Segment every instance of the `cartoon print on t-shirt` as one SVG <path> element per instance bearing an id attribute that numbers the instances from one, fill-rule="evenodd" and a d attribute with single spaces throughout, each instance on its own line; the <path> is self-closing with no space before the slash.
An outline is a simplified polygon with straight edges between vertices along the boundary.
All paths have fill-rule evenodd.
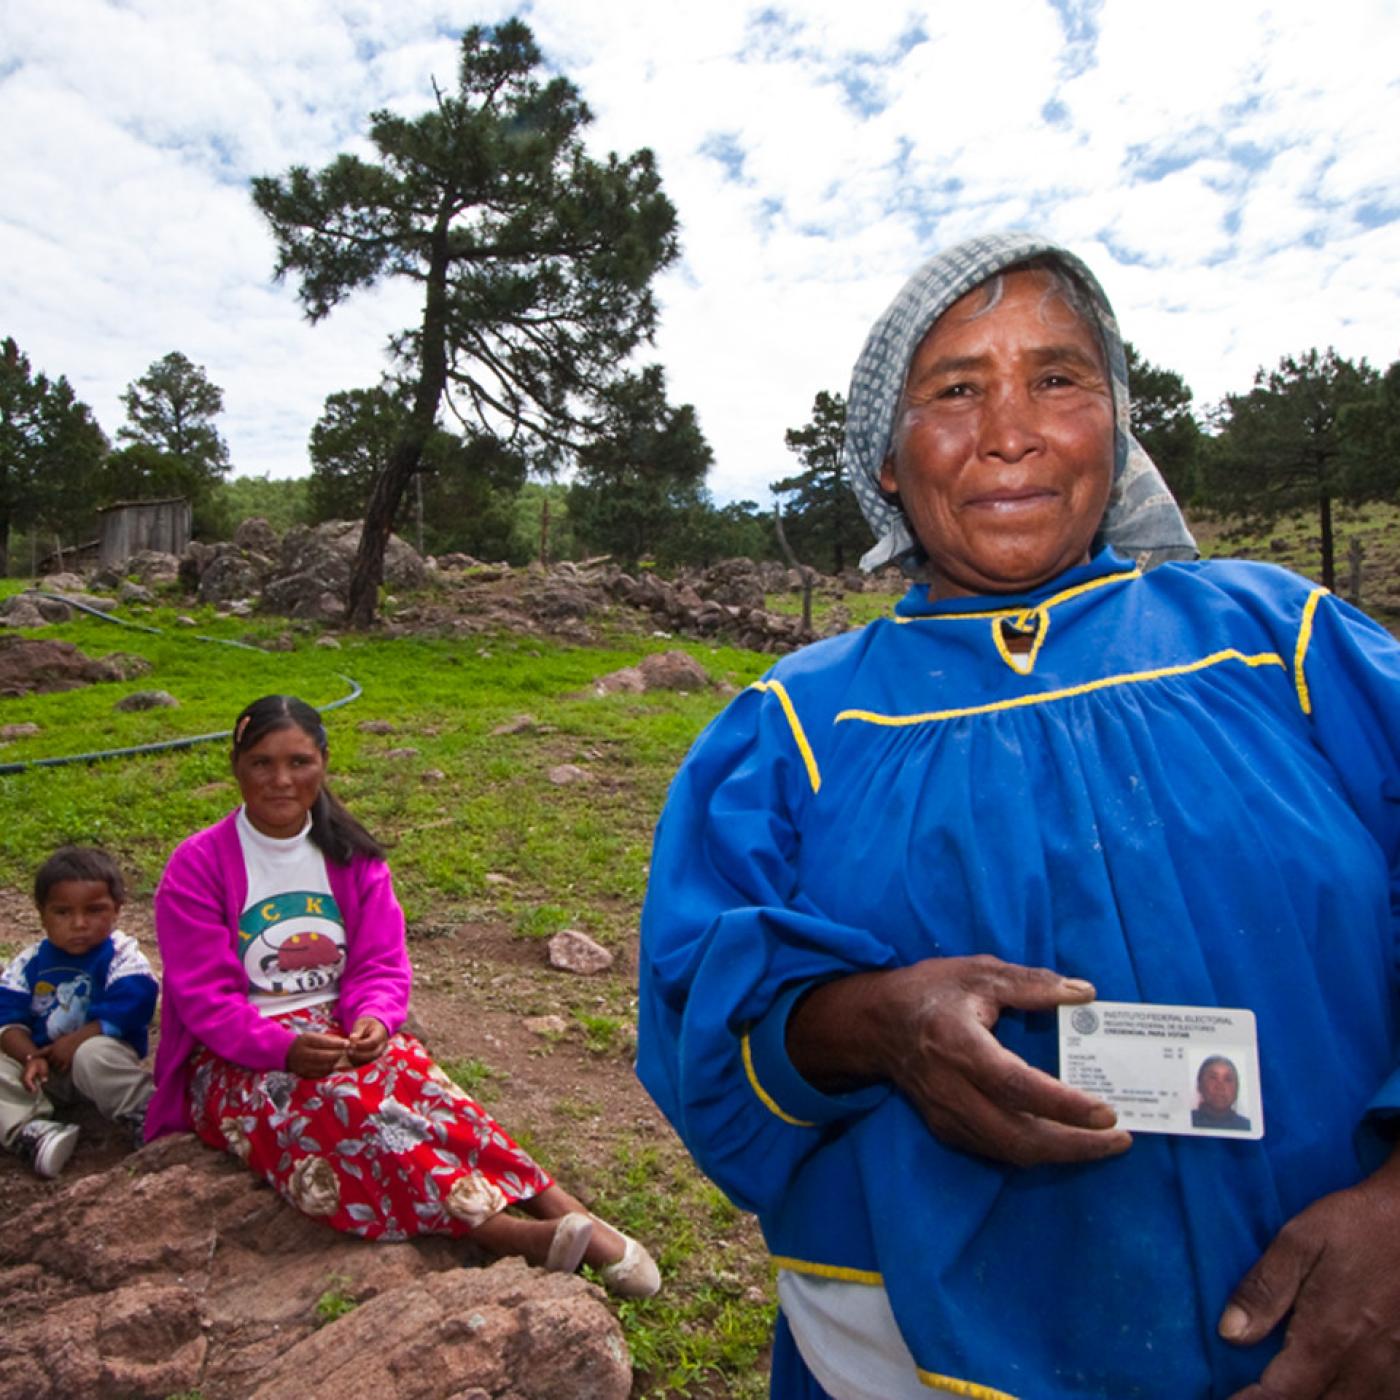
<path id="1" fill-rule="evenodd" d="M 92 982 L 89 975 L 72 969 L 57 967 L 49 970 L 43 979 L 35 984 L 30 1007 L 36 1016 L 42 1017 L 46 1036 L 50 1043 L 64 1035 L 82 1028 L 88 1021 L 88 1008 L 92 993 Z"/>
<path id="2" fill-rule="evenodd" d="M 300 891 L 282 894 L 250 905 L 239 921 L 238 949 L 251 992 L 276 995 L 297 995 L 324 990 L 338 982 L 344 966 L 344 925 L 337 905 L 331 894 Z"/>

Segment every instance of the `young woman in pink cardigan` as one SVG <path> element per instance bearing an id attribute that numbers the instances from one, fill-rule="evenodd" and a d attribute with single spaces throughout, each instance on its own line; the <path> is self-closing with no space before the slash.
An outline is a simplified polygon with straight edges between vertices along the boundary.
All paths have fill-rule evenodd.
<path id="1" fill-rule="evenodd" d="M 155 895 L 155 922 L 163 966 L 162 1027 L 146 1136 L 193 1130 L 208 1144 L 237 1156 L 302 1211 L 364 1238 L 401 1239 L 426 1232 L 469 1237 L 490 1251 L 566 1272 L 592 1263 L 612 1292 L 647 1297 L 660 1286 L 656 1266 L 644 1248 L 591 1215 L 520 1148 L 484 1110 L 441 1071 L 414 1037 L 402 1031 L 412 982 L 402 914 L 380 846 L 327 790 L 327 734 L 315 709 L 292 697 L 270 695 L 247 706 L 234 725 L 232 763 L 244 803 L 238 810 L 183 842 L 172 855 Z"/>

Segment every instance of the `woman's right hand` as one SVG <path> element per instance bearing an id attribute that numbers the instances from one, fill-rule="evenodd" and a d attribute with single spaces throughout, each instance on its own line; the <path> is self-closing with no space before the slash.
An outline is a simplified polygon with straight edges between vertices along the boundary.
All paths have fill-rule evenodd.
<path id="1" fill-rule="evenodd" d="M 950 1146 L 1019 1166 L 1096 1160 L 1128 1150 L 1132 1137 L 1117 1127 L 1113 1108 L 1035 1068 L 1003 1047 L 991 1031 L 1005 1008 L 1040 1012 L 1093 1000 L 1096 992 L 1089 983 L 984 955 L 928 959 L 904 968 L 854 975 L 819 985 L 799 1003 L 788 1023 L 787 1050 L 797 1070 L 818 1088 L 834 1091 L 880 1078 L 892 1081 L 918 1109 L 936 1138 Z"/>
<path id="2" fill-rule="evenodd" d="M 289 1048 L 286 1059 L 286 1070 L 305 1078 L 319 1079 L 346 1065 L 350 1042 L 344 1037 L 306 1031 L 296 1037 Z"/>

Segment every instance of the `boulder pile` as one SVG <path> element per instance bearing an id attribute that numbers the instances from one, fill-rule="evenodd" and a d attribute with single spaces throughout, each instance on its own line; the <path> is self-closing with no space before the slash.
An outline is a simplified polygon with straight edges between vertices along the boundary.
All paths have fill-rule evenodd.
<path id="1" fill-rule="evenodd" d="M 521 567 L 480 561 L 459 553 L 424 558 L 398 536 L 389 537 L 383 576 L 390 593 L 414 594 L 401 605 L 388 608 L 381 625 L 388 635 L 425 631 L 455 635 L 509 631 L 539 632 L 574 640 L 590 640 L 599 621 L 735 644 L 749 649 L 780 653 L 846 629 L 850 620 L 838 599 L 851 592 L 898 589 L 898 578 L 868 579 L 851 569 L 835 577 L 815 577 L 814 589 L 829 602 L 821 632 L 805 629 L 798 615 L 768 608 L 767 599 L 775 593 L 800 594 L 805 586 L 802 572 L 775 562 L 728 559 L 666 579 L 648 571 L 626 572 L 607 558 Z M 333 625 L 345 620 L 347 592 L 363 526 L 357 521 L 331 521 L 312 527 L 296 526 L 279 538 L 265 519 L 244 520 L 232 540 L 213 544 L 192 541 L 181 558 L 148 550 L 126 562 L 121 571 L 100 570 L 91 583 L 117 593 L 117 599 L 84 593 L 84 580 L 73 574 L 44 580 L 49 599 L 32 592 L 15 596 L 0 604 L 0 625 L 35 627 L 70 617 L 73 610 L 56 595 L 108 610 L 119 602 L 140 604 L 152 601 L 151 587 L 176 581 L 203 602 L 242 616 L 257 611 Z"/>
<path id="2" fill-rule="evenodd" d="M 179 577 L 183 585 L 205 603 L 224 606 L 235 601 L 259 599 L 260 610 L 293 617 L 336 623 L 345 617 L 345 598 L 362 529 L 361 522 L 331 521 L 313 527 L 297 526 L 279 539 L 265 520 L 255 517 L 240 524 L 233 540 L 210 545 L 192 541 L 179 565 Z M 429 575 L 422 557 L 397 536 L 391 536 L 385 560 L 385 580 L 391 587 L 407 589 L 421 588 Z"/>

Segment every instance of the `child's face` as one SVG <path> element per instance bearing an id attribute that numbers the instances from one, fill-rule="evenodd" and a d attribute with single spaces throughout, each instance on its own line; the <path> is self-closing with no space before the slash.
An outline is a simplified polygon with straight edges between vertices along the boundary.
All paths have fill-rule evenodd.
<path id="1" fill-rule="evenodd" d="M 54 884 L 39 912 L 42 926 L 47 939 L 65 953 L 80 957 L 99 946 L 111 933 L 119 916 L 120 906 L 113 898 L 105 881 L 91 880 L 65 880 Z"/>

